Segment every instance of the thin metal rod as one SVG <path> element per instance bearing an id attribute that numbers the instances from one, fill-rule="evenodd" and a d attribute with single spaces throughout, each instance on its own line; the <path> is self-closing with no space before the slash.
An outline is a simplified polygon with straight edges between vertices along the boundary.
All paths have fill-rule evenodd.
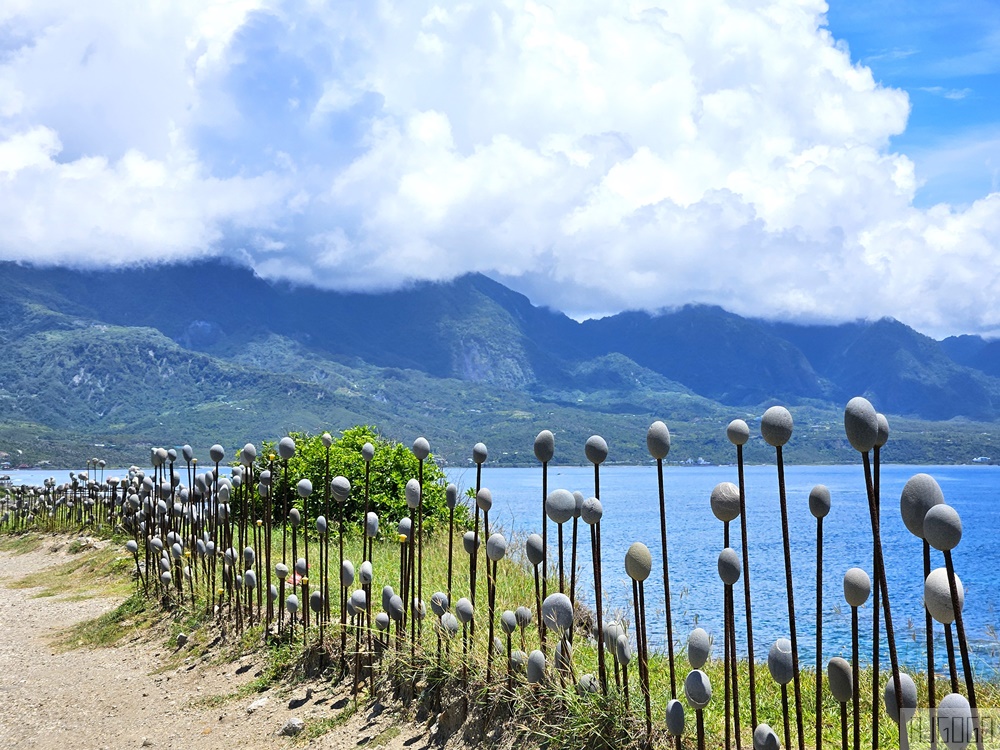
<path id="1" fill-rule="evenodd" d="M 945 549 L 944 556 L 949 583 L 952 607 L 955 617 L 955 622 L 961 655 L 968 699 L 972 714 L 974 732 L 979 750 L 983 748 L 982 734 L 980 730 L 973 669 L 970 661 L 968 643 L 965 633 L 962 611 L 959 601 L 957 585 L 951 551 Z"/>
<path id="2" fill-rule="evenodd" d="M 740 512 L 743 569 L 742 574 L 743 579 L 744 597 L 747 637 L 751 723 L 753 727 L 757 727 L 757 704 L 755 680 L 755 669 L 750 586 L 749 553 L 746 513 L 746 503 L 744 473 L 744 466 L 742 445 L 737 445 L 738 478 L 739 484 Z M 673 687 L 673 674 L 671 669 L 671 681 Z M 668 611 L 668 628 L 669 626 L 669 609 Z"/>
<path id="3" fill-rule="evenodd" d="M 788 615 L 793 664 L 793 677 L 799 750 L 805 750 L 801 693 L 801 689 L 795 620 L 794 598 L 791 566 L 790 543 L 785 486 L 782 450 L 781 446 L 776 446 L 776 457 L 781 515 L 787 598 Z"/>
<path id="4" fill-rule="evenodd" d="M 822 747 L 823 726 L 822 707 L 823 678 L 822 635 L 823 618 L 822 613 L 823 557 L 823 517 L 817 518 L 816 581 L 816 670 L 815 727 L 815 744 L 818 749 Z"/>
<path id="5" fill-rule="evenodd" d="M 890 655 L 890 663 L 895 692 L 897 699 L 897 707 L 900 718 L 899 729 L 899 741 L 901 750 L 905 750 L 908 746 L 908 738 L 905 721 L 902 714 L 902 693 L 899 668 L 886 578 L 882 550 L 878 510 L 875 504 L 870 462 L 867 451 L 863 456 L 863 460 L 867 492 L 869 497 L 869 503 L 873 534 L 875 541 L 877 579 L 880 585 L 882 596 L 882 605 L 886 632 Z"/>
<path id="6" fill-rule="evenodd" d="M 859 679 L 860 675 L 859 664 L 859 642 L 858 609 L 852 606 L 852 686 L 853 712 L 853 750 L 860 750 L 860 690 Z"/>

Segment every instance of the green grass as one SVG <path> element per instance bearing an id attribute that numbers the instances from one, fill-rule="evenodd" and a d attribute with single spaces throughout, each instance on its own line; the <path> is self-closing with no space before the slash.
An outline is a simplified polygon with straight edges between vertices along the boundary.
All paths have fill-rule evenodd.
<path id="1" fill-rule="evenodd" d="M 630 701 L 615 684 L 613 662 L 608 654 L 609 695 L 577 695 L 571 683 L 562 688 L 556 674 L 545 685 L 530 686 L 518 675 L 508 690 L 505 656 L 494 656 L 491 682 L 486 683 L 487 609 L 485 557 L 481 555 L 477 589 L 476 632 L 464 681 L 461 634 L 444 648 L 438 662 L 435 617 L 429 612 L 421 627 L 422 637 L 412 656 L 408 640 L 402 649 L 389 648 L 377 667 L 376 692 L 382 701 L 399 696 L 415 710 L 435 715 L 458 702 L 467 703 L 470 717 L 463 726 L 480 725 L 548 748 L 640 748 L 644 732 L 644 708 L 635 659 L 629 669 Z M 161 610 L 155 598 L 134 593 L 133 560 L 114 544 L 100 551 L 86 550 L 45 573 L 15 581 L 14 586 L 43 586 L 41 595 L 80 596 L 95 590 L 124 594 L 124 602 L 109 613 L 66 630 L 60 641 L 65 647 L 110 646 L 127 636 L 162 638 L 171 649 L 164 662 L 167 668 L 192 655 L 208 655 L 218 662 L 230 662 L 249 654 L 257 658 L 260 675 L 228 694 L 200 699 L 199 705 L 214 706 L 281 686 L 288 688 L 307 678 L 307 668 L 321 651 L 330 655 L 331 675 L 336 677 L 340 639 L 337 587 L 331 587 L 333 620 L 326 628 L 322 650 L 315 645 L 320 631 L 314 625 L 307 633 L 309 648 L 304 650 L 301 624 L 295 627 L 295 640 L 266 638 L 260 621 L 239 635 L 232 620 L 225 619 L 226 634 L 219 644 L 220 626 L 204 602 L 204 578 L 199 576 L 196 604 L 192 608 L 186 583 L 184 599 L 174 598 L 168 611 Z M 498 564 L 496 614 L 524 604 L 534 611 L 534 580 L 514 550 L 524 548 L 520 540 L 511 540 L 512 555 Z M 380 610 L 382 586 L 391 585 L 399 593 L 400 545 L 390 538 L 395 526 L 386 525 L 373 553 L 372 613 Z M 423 600 L 428 603 L 433 592 L 447 589 L 447 532 L 427 536 L 423 546 Z M 669 746 L 662 718 L 670 692 L 666 655 L 654 652 L 649 663 L 655 747 Z M 756 665 L 757 721 L 769 723 L 783 740 L 781 693 L 764 664 Z M 721 660 L 712 659 L 706 667 L 715 695 L 704 716 L 708 747 L 722 747 L 724 734 L 723 693 L 724 680 Z M 804 739 L 807 746 L 815 746 L 815 674 L 803 668 L 801 676 Z M 743 745 L 751 747 L 749 663 L 739 663 L 739 704 Z M 452 605 L 469 590 L 469 561 L 456 530 Z M 579 631 L 574 646 L 575 675 L 597 674 L 597 651 Z M 824 745 L 834 746 L 840 735 L 839 706 L 826 690 L 822 710 Z M 336 715 L 307 724 L 305 736 L 311 739 L 341 727 L 356 709 L 353 701 Z M 870 747 L 871 671 L 861 670 L 862 743 Z M 978 682 L 980 709 L 1000 708 L 1000 684 Z M 344 555 L 360 567 L 361 537 L 354 536 L 344 539 Z M 882 712 L 879 743 L 888 748 L 895 744 L 895 727 Z M 320 577 L 318 544 L 312 539 L 309 551 L 313 589 Z M 684 652 L 677 654 L 677 685 L 680 692 L 689 667 Z M 339 551 L 334 538 L 330 547 L 330 578 L 335 583 Z M 527 629 L 525 651 L 538 647 L 538 637 L 534 623 Z M 694 746 L 694 714 L 688 709 L 686 748 Z M 281 532 L 274 534 L 271 565 L 281 559 Z M 926 703 L 924 679 L 915 673 L 921 706 Z M 178 632 L 189 635 L 189 645 L 182 650 L 175 647 Z M 372 746 L 390 741 L 392 728 L 372 740 Z M 347 638 L 348 661 L 353 663 L 354 636 Z M 513 648 L 521 647 L 521 633 L 514 632 Z M 557 581 L 551 580 L 549 590 L 558 590 Z"/>

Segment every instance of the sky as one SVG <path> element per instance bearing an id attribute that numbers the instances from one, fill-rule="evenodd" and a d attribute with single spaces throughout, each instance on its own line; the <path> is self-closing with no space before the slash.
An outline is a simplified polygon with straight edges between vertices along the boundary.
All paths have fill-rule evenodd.
<path id="1" fill-rule="evenodd" d="M 891 316 L 935 337 L 964 332 L 1000 336 L 1000 9 L 994 0 L 700 0 L 407 1 L 155 0 L 5 0 L 0 6 L 0 259 L 97 268 L 222 256 L 251 264 L 262 277 L 343 290 L 382 290 L 479 271 L 576 318 L 697 303 L 716 304 L 742 315 L 803 322 L 830 322 Z"/>

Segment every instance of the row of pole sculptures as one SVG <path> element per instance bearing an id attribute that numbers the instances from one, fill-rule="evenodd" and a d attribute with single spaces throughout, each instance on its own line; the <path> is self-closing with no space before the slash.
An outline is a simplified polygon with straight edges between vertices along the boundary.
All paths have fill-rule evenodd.
<path id="1" fill-rule="evenodd" d="M 133 468 L 125 479 L 92 480 L 87 474 L 74 475 L 71 484 L 17 489 L 5 502 L 0 528 L 19 529 L 62 523 L 125 530 L 139 588 L 170 606 L 202 607 L 222 627 L 240 633 L 259 624 L 265 639 L 301 639 L 304 649 L 323 645 L 336 613 L 341 674 L 352 674 L 354 688 L 374 677 L 380 658 L 389 652 L 438 669 L 461 633 L 461 680 L 467 684 L 479 626 L 485 625 L 485 686 L 546 683 L 586 694 L 637 696 L 644 718 L 642 745 L 652 746 L 655 716 L 664 716 L 669 741 L 679 750 L 689 726 L 685 711 L 693 711 L 696 746 L 706 747 L 704 714 L 714 692 L 704 667 L 712 651 L 710 634 L 697 627 L 685 639 L 690 672 L 679 676 L 670 587 L 667 498 L 662 465 L 670 450 L 670 430 L 659 420 L 647 429 L 647 447 L 656 464 L 659 511 L 659 545 L 661 554 L 669 693 L 665 706 L 653 708 L 644 583 L 653 572 L 653 554 L 638 540 L 624 554 L 624 569 L 632 584 L 632 620 L 604 618 L 601 467 L 609 455 L 606 440 L 596 435 L 587 440 L 583 452 L 593 468 L 593 495 L 549 488 L 548 468 L 554 456 L 555 436 L 545 429 L 534 440 L 534 455 L 541 464 L 540 533 L 528 534 L 522 551 L 534 583 L 535 601 L 497 612 L 498 565 L 513 551 L 502 531 L 491 525 L 492 493 L 482 482 L 488 448 L 478 442 L 471 452 L 476 471 L 471 527 L 461 535 L 469 580 L 457 580 L 453 539 L 459 488 L 449 484 L 445 494 L 449 517 L 446 584 L 429 596 L 435 650 L 424 642 L 424 465 L 431 447 L 422 436 L 412 444 L 419 471 L 405 486 L 406 515 L 395 520 L 399 543 L 398 569 L 375 570 L 375 542 L 384 525 L 369 503 L 372 443 L 363 445 L 364 487 L 355 489 L 345 477 L 329 477 L 329 433 L 321 436 L 328 454 L 319 516 L 307 517 L 313 482 L 287 476 L 297 446 L 290 436 L 277 442 L 277 455 L 262 461 L 251 443 L 240 451 L 228 477 L 221 474 L 226 451 L 218 444 L 209 450 L 212 468 L 200 473 L 191 448 L 152 451 L 152 475 Z M 777 405 L 761 416 L 760 435 L 775 451 L 787 608 L 787 638 L 778 638 L 767 654 L 768 673 L 781 692 L 781 715 L 763 716 L 758 704 L 743 447 L 751 437 L 746 421 L 735 419 L 725 431 L 735 449 L 737 481 L 719 483 L 711 492 L 708 505 L 723 527 L 717 568 L 723 591 L 722 635 L 724 746 L 741 750 L 749 728 L 754 749 L 807 747 L 782 450 L 793 434 L 792 415 Z M 871 725 L 872 747 L 878 749 L 880 707 L 898 726 L 899 747 L 908 748 L 907 723 L 918 707 L 915 680 L 900 669 L 881 539 L 880 451 L 889 438 L 888 421 L 860 396 L 848 402 L 843 420 L 848 441 L 860 454 L 872 536 L 871 574 L 857 566 L 843 573 L 844 597 L 852 612 L 851 658 L 823 659 L 823 521 L 831 509 L 830 492 L 820 484 L 809 495 L 809 510 L 816 520 L 815 747 L 824 746 L 822 704 L 827 693 L 840 705 L 840 747 L 861 750 L 859 607 L 871 599 L 873 608 Z M 918 473 L 906 483 L 899 502 L 903 524 L 922 542 L 927 662 L 927 698 L 932 717 L 948 717 L 931 736 L 949 748 L 982 747 L 974 678 L 962 616 L 964 593 L 951 553 L 962 537 L 962 522 L 932 477 Z M 580 630 L 577 559 L 579 521 L 589 530 L 594 600 L 593 627 Z M 943 626 L 948 655 L 948 687 L 940 702 L 934 664 L 934 622 Z M 596 649 L 596 674 L 576 675 L 573 636 L 581 636 Z M 345 522 L 361 525 L 361 563 L 357 567 L 345 555 Z M 348 497 L 360 490 L 365 500 L 361 518 L 345 519 Z M 748 677 L 742 685 L 738 663 L 739 624 L 744 627 Z M 881 685 L 880 646 L 888 647 L 889 675 Z M 734 600 L 742 586 L 745 622 L 737 623 Z M 570 524 L 570 562 L 566 566 L 564 524 Z M 749 695 L 749 716 L 741 715 L 740 691 Z M 337 536 L 337 568 L 330 559 L 332 535 Z M 940 553 L 943 565 L 932 569 L 933 554 Z M 732 544 L 738 519 L 739 551 Z M 486 602 L 476 597 L 485 582 Z M 378 597 L 376 581 L 388 581 Z"/>

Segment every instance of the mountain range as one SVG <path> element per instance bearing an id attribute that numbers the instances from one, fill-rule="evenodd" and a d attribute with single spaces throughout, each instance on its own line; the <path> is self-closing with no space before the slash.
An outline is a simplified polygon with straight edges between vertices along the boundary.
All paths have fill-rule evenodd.
<path id="1" fill-rule="evenodd" d="M 483 439 L 498 463 L 529 463 L 533 436 L 543 428 L 555 431 L 563 462 L 581 463 L 583 441 L 595 431 L 608 437 L 613 461 L 648 461 L 643 438 L 651 419 L 664 419 L 674 435 L 673 460 L 733 460 L 723 429 L 736 416 L 753 423 L 767 407 L 778 402 L 793 410 L 802 461 L 852 460 L 840 426 L 843 404 L 854 395 L 864 395 L 893 420 L 893 461 L 950 462 L 990 455 L 1000 416 L 1000 342 L 967 335 L 936 341 L 891 318 L 834 325 L 799 325 L 744 318 L 713 306 L 691 305 L 655 313 L 629 312 L 579 323 L 479 274 L 382 293 L 343 293 L 262 280 L 246 267 L 214 260 L 190 265 L 151 265 L 119 270 L 86 271 L 0 263 L 0 450 L 35 462 L 103 451 L 122 460 L 141 460 L 149 446 L 201 441 L 234 446 L 274 439 L 292 430 L 318 431 L 367 422 L 405 443 L 424 433 L 444 462 L 466 464 L 472 444 Z M 767 460 L 767 447 L 757 438 L 747 447 L 748 459 Z"/>

